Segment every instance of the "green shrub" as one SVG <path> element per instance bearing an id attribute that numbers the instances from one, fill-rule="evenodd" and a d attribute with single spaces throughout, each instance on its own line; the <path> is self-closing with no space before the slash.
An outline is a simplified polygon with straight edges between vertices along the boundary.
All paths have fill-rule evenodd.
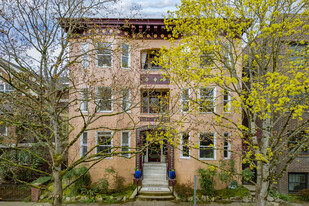
<path id="1" fill-rule="evenodd" d="M 70 187 L 70 195 L 73 196 L 79 195 L 82 191 L 82 188 L 89 188 L 89 187 L 91 183 L 90 173 L 89 173 L 87 168 L 84 166 L 78 168 L 74 168 L 65 174 L 64 179 L 68 180 L 70 185 L 73 181 L 75 181 Z"/>
<path id="2" fill-rule="evenodd" d="M 214 179 L 215 170 L 212 170 L 208 168 L 199 168 L 198 170 L 200 186 L 203 194 L 206 195 L 213 196 L 214 194 L 214 184 L 213 177 Z"/>
<path id="3" fill-rule="evenodd" d="M 108 191 L 109 184 L 107 179 L 100 178 L 98 181 L 98 182 L 95 183 L 93 187 L 93 190 L 97 193 L 102 193 L 106 194 Z"/>
<path id="4" fill-rule="evenodd" d="M 243 170 L 242 169 L 242 174 L 243 180 L 246 180 L 244 181 L 249 182 L 253 179 L 254 175 L 253 171 L 248 168 L 247 168 Z"/>
<path id="5" fill-rule="evenodd" d="M 185 182 L 187 183 L 181 184 L 176 184 L 175 187 L 175 191 L 177 194 L 178 195 L 182 198 L 188 199 L 188 198 L 194 194 L 193 183 L 190 181 Z"/>

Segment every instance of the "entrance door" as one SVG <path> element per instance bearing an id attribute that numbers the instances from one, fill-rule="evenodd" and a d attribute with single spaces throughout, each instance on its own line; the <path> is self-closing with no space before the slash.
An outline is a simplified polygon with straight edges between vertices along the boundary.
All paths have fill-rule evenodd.
<path id="1" fill-rule="evenodd" d="M 166 139 L 165 141 L 164 139 L 163 144 L 158 143 L 160 142 L 155 141 L 150 143 L 147 139 L 147 133 L 151 131 L 145 131 L 141 133 L 141 137 L 143 138 L 143 143 L 144 147 L 146 144 L 146 148 L 145 151 L 143 155 L 143 161 L 146 162 L 166 162 L 167 150 L 168 147 Z"/>

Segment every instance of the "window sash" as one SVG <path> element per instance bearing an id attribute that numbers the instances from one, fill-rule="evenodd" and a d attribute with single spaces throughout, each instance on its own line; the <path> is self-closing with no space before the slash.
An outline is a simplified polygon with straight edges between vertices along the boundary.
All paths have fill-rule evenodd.
<path id="1" fill-rule="evenodd" d="M 85 155 L 88 151 L 88 132 L 84 132 L 81 136 L 81 150 L 80 155 L 81 157 Z"/>
<path id="2" fill-rule="evenodd" d="M 122 132 L 121 135 L 121 152 L 129 152 L 130 150 L 130 132 Z M 122 156 L 128 158 L 130 157 L 130 153 L 125 153 L 120 156 Z"/>
<path id="3" fill-rule="evenodd" d="M 185 132 L 181 133 L 181 157 L 184 158 L 189 158 L 190 156 L 190 145 L 189 147 L 190 141 L 190 137 L 189 133 Z"/>
<path id="4" fill-rule="evenodd" d="M 1 85 L 0 83 L 0 92 L 8 93 L 12 91 L 14 91 L 14 89 L 11 85 L 6 83 L 2 83 Z"/>
<path id="5" fill-rule="evenodd" d="M 189 102 L 190 90 L 188 89 L 182 89 L 181 94 L 181 102 L 182 112 L 188 112 L 189 110 Z"/>
<path id="6" fill-rule="evenodd" d="M 199 111 L 202 113 L 207 113 L 214 112 L 215 110 L 215 88 L 200 88 L 200 94 L 199 92 L 200 98 L 200 102 Z"/>
<path id="7" fill-rule="evenodd" d="M 113 110 L 112 103 L 113 105 L 112 96 L 112 91 L 110 87 L 98 87 L 96 93 L 96 111 L 101 112 L 110 112 Z"/>
<path id="8" fill-rule="evenodd" d="M 125 44 L 122 44 L 121 62 L 122 68 L 129 68 L 130 66 L 130 61 L 129 63 L 130 59 L 129 46 Z"/>
<path id="9" fill-rule="evenodd" d="M 96 154 L 100 153 L 101 152 L 103 154 L 111 154 L 112 152 L 112 132 L 97 132 L 97 141 Z"/>
<path id="10" fill-rule="evenodd" d="M 202 159 L 216 159 L 215 148 L 215 135 L 216 134 L 207 132 L 205 133 L 200 133 L 199 144 L 199 158 Z"/>
<path id="11" fill-rule="evenodd" d="M 130 112 L 131 104 L 131 90 L 126 88 L 122 89 L 122 105 L 121 103 L 122 111 L 125 112 Z"/>
<path id="12" fill-rule="evenodd" d="M 112 48 L 111 43 L 99 43 L 97 46 L 97 65 L 100 67 L 104 67 L 111 66 L 112 64 Z"/>
<path id="13" fill-rule="evenodd" d="M 82 61 L 81 61 L 83 68 L 87 68 L 89 66 L 88 55 L 88 43 L 85 43 L 81 44 L 81 49 Z"/>
<path id="14" fill-rule="evenodd" d="M 224 159 L 229 159 L 231 154 L 230 151 L 231 150 L 230 146 L 230 142 L 229 137 L 230 139 L 230 134 L 228 133 L 224 133 L 223 148 Z"/>
<path id="15" fill-rule="evenodd" d="M 308 184 L 308 173 L 289 173 L 288 176 L 288 188 L 289 192 L 298 192 L 303 189 L 306 189 Z"/>
<path id="16" fill-rule="evenodd" d="M 231 107 L 230 102 L 231 100 L 230 91 L 226 90 L 224 90 L 223 100 L 224 112 L 228 113 L 229 112 L 230 112 Z"/>
<path id="17" fill-rule="evenodd" d="M 81 111 L 86 112 L 88 111 L 88 101 L 89 95 L 88 88 L 83 88 L 81 91 Z"/>

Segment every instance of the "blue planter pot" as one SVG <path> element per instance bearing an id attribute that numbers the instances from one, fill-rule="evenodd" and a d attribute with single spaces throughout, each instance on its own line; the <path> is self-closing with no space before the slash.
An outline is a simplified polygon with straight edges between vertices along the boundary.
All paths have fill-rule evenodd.
<path id="1" fill-rule="evenodd" d="M 176 175 L 175 176 L 175 171 L 169 171 L 169 175 L 170 179 L 175 179 Z"/>
<path id="2" fill-rule="evenodd" d="M 141 171 L 139 170 L 134 172 L 136 173 L 134 174 L 135 178 L 139 179 L 141 176 Z"/>

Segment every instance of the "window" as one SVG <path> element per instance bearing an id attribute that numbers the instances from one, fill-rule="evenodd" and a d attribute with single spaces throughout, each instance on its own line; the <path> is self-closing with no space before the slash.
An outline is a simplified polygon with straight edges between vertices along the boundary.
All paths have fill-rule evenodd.
<path id="1" fill-rule="evenodd" d="M 88 88 L 83 88 L 81 91 L 81 111 L 83 112 L 87 112 L 88 110 L 88 99 L 89 97 Z"/>
<path id="2" fill-rule="evenodd" d="M 96 102 L 95 100 L 96 106 L 96 111 L 99 112 L 111 112 L 113 108 L 112 107 L 112 92 L 110 87 L 98 87 L 96 93 Z"/>
<path id="3" fill-rule="evenodd" d="M 81 45 L 81 49 L 82 61 L 81 59 L 82 66 L 83 68 L 87 68 L 89 66 L 88 57 L 88 43 L 84 43 L 82 44 Z"/>
<path id="4" fill-rule="evenodd" d="M 215 112 L 215 88 L 201 88 L 200 91 L 200 100 L 199 111 L 204 113 L 209 112 Z"/>
<path id="5" fill-rule="evenodd" d="M 112 52 L 111 43 L 99 43 L 97 46 L 97 65 L 100 67 L 104 67 L 111 66 L 112 64 Z"/>
<path id="6" fill-rule="evenodd" d="M 168 112 L 168 101 L 169 103 L 168 96 L 168 91 L 166 90 L 144 90 L 146 91 L 142 91 L 142 113 L 161 113 Z"/>
<path id="7" fill-rule="evenodd" d="M 306 44 L 294 43 L 289 45 L 289 49 L 291 53 L 289 60 L 290 61 L 292 66 L 304 66 L 307 60 L 307 53 L 308 45 Z"/>
<path id="8" fill-rule="evenodd" d="M 205 133 L 200 133 L 199 146 L 199 158 L 202 159 L 206 159 L 204 160 L 210 159 L 214 160 L 216 159 L 215 148 L 214 150 L 215 142 L 215 135 L 216 134 L 207 132 Z"/>
<path id="9" fill-rule="evenodd" d="M 122 111 L 126 112 L 130 112 L 131 106 L 131 93 L 130 89 L 129 89 L 126 88 L 122 90 L 122 104 L 121 102 Z"/>
<path id="10" fill-rule="evenodd" d="M 130 150 L 130 133 L 128 132 L 122 132 L 121 135 L 121 148 L 122 156 L 128 158 L 130 157 L 130 154 L 128 153 Z"/>
<path id="11" fill-rule="evenodd" d="M 308 175 L 308 173 L 288 173 L 288 191 L 291 193 L 296 193 L 304 189 L 307 189 Z"/>
<path id="12" fill-rule="evenodd" d="M 181 94 L 181 102 L 182 112 L 188 112 L 189 110 L 189 102 L 190 90 L 188 89 L 182 89 Z"/>
<path id="13" fill-rule="evenodd" d="M 96 154 L 103 154 L 101 155 L 111 154 L 112 150 L 112 132 L 97 132 L 97 141 Z"/>
<path id="14" fill-rule="evenodd" d="M 203 68 L 208 67 L 212 67 L 214 66 L 213 57 L 214 59 L 214 54 L 212 53 L 207 52 L 203 52 L 200 57 L 200 67 Z"/>
<path id="15" fill-rule="evenodd" d="M 153 62 L 155 62 L 155 57 L 158 56 L 158 50 L 146 50 L 141 53 L 141 63 L 142 69 L 147 70 L 151 69 L 154 70 L 158 70 L 162 69 L 162 67 L 158 65 L 157 65 Z"/>
<path id="16" fill-rule="evenodd" d="M 0 136 L 7 136 L 7 127 L 3 125 L 0 125 Z"/>
<path id="17" fill-rule="evenodd" d="M 1 83 L 0 86 L 0 92 L 8 93 L 14 90 L 14 88 L 9 84 L 5 83 Z"/>
<path id="18" fill-rule="evenodd" d="M 184 132 L 182 133 L 181 134 L 181 149 L 180 147 L 181 158 L 189 158 L 190 156 L 190 152 L 189 141 L 190 137 L 189 139 L 189 134 L 188 132 Z"/>
<path id="19" fill-rule="evenodd" d="M 230 43 L 226 43 L 228 44 L 224 44 L 223 47 L 223 59 L 224 67 L 230 67 L 231 65 L 232 60 L 231 45 Z"/>
<path id="20" fill-rule="evenodd" d="M 230 113 L 230 107 L 231 109 L 230 103 L 231 99 L 230 92 L 228 90 L 224 90 L 223 99 L 224 112 L 228 113 L 229 111 Z"/>
<path id="21" fill-rule="evenodd" d="M 306 144 L 301 140 L 308 135 L 309 134 L 307 134 L 303 131 L 298 134 L 290 138 L 288 145 L 289 149 L 289 150 L 293 150 L 294 148 L 297 149 L 298 147 L 304 145 L 302 144 Z M 307 145 L 302 149 L 300 154 L 308 154 L 308 149 Z"/>
<path id="22" fill-rule="evenodd" d="M 121 52 L 122 50 L 121 57 L 121 62 L 122 68 L 129 68 L 130 66 L 130 59 L 129 46 L 125 44 L 122 44 L 121 47 L 122 47 Z"/>
<path id="23" fill-rule="evenodd" d="M 230 142 L 229 137 L 230 139 L 230 134 L 228 133 L 224 133 L 224 138 L 223 149 L 224 159 L 230 159 L 231 154 L 230 150 L 231 150 L 230 146 Z"/>
<path id="24" fill-rule="evenodd" d="M 80 149 L 80 155 L 81 157 L 85 155 L 86 153 L 87 155 L 88 149 L 88 132 L 84 132 L 81 136 L 81 141 L 80 146 L 81 144 Z"/>

